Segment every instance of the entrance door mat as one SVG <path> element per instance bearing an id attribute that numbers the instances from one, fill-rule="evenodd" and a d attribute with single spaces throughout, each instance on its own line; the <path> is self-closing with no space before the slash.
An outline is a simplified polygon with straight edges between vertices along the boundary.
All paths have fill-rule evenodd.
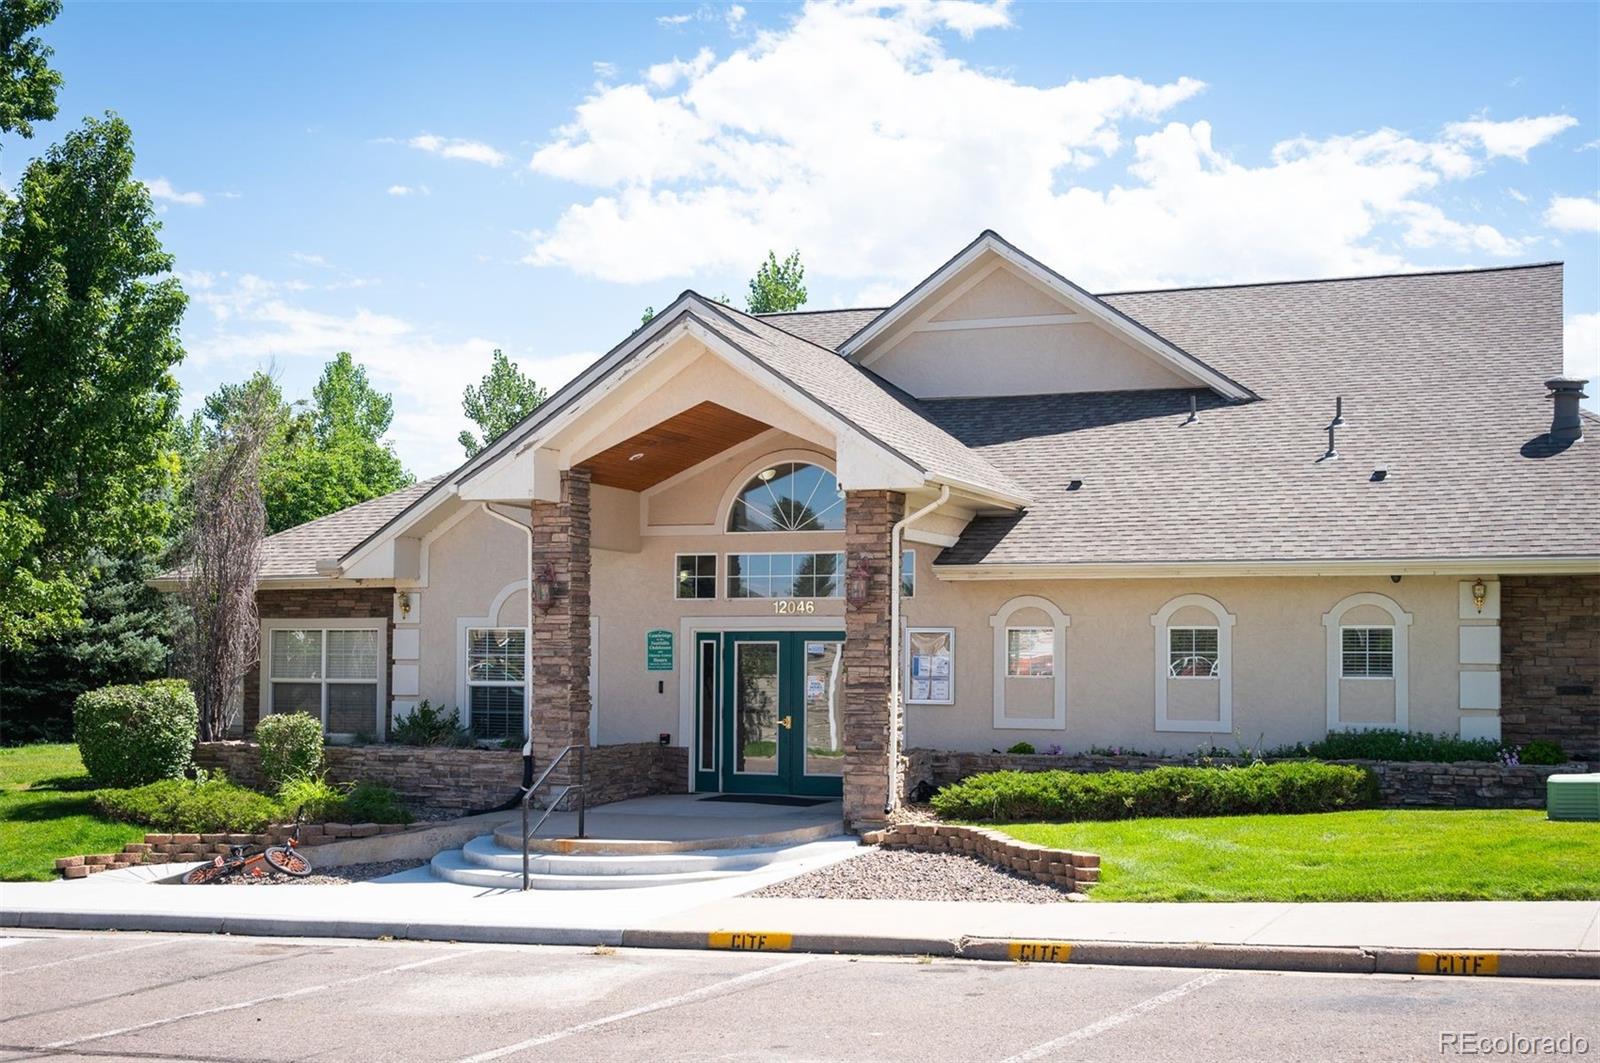
<path id="1" fill-rule="evenodd" d="M 721 794 L 700 798 L 701 801 L 712 802 L 747 803 L 795 807 L 809 807 L 828 803 L 833 799 L 825 798 L 811 798 L 780 795 L 736 794 Z"/>

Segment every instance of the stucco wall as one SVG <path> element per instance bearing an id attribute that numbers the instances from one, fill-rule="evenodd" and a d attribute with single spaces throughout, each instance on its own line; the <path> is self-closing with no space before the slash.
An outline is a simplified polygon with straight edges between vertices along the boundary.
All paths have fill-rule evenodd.
<path id="1" fill-rule="evenodd" d="M 912 393 L 924 397 L 1036 394 L 1194 386 L 1165 365 L 1093 322 L 1064 324 L 1035 324 L 1013 327 L 918 332 L 896 342 L 879 357 L 869 357 L 869 368 Z M 931 319 L 941 325 L 963 320 L 1050 316 L 1071 313 L 1072 309 L 1001 266 Z"/>
<path id="2" fill-rule="evenodd" d="M 1318 738 L 1327 732 L 1327 631 L 1322 616 L 1352 593 L 1382 594 L 1413 618 L 1409 628 L 1409 726 L 1412 730 L 1458 733 L 1458 581 L 1453 578 L 1315 578 L 1013 582 L 940 581 L 933 573 L 934 546 L 914 544 L 918 594 L 904 604 L 908 625 L 956 628 L 955 704 L 907 706 L 909 745 L 980 752 L 1022 741 L 1080 751 L 1099 744 L 1184 752 L 1202 744 L 1265 741 L 1270 745 Z M 743 628 L 785 626 L 769 600 L 675 600 L 675 554 L 714 553 L 719 557 L 719 595 L 725 591 L 726 553 L 742 551 L 842 551 L 842 533 L 735 535 L 709 531 L 689 534 L 644 534 L 636 551 L 595 550 L 592 600 L 597 632 L 596 740 L 601 743 L 648 742 L 667 732 L 675 745 L 687 745 L 688 709 L 680 706 L 680 677 L 691 650 L 682 636 L 681 618 L 725 618 Z M 458 523 L 430 546 L 430 586 L 420 594 L 421 694 L 442 705 L 458 704 L 458 618 L 485 616 L 498 595 L 525 578 L 524 539 L 515 530 L 480 514 Z M 1186 593 L 1206 595 L 1234 617 L 1230 732 L 1157 730 L 1155 705 L 1156 655 L 1166 636 L 1150 620 L 1165 604 Z M 1039 719 L 1036 726 L 995 729 L 994 632 L 989 620 L 1007 600 L 1019 595 L 1039 595 L 1070 618 L 1065 637 L 1066 727 L 1052 727 L 1054 682 L 1047 679 L 1006 679 L 1007 716 Z M 726 516 L 717 509 L 729 486 L 758 455 L 744 455 L 686 483 L 674 501 L 671 524 L 720 526 Z M 1338 683 L 1343 723 L 1394 724 L 1396 683 L 1348 680 Z M 1169 720 L 1215 725 L 1221 713 L 1219 680 L 1167 680 Z M 670 672 L 646 671 L 645 634 L 658 627 L 674 632 L 675 668 Z M 526 598 L 520 587 L 504 597 L 497 619 L 508 627 L 525 624 Z M 843 629 L 843 600 L 818 600 L 809 623 Z M 1358 604 L 1343 615 L 1343 623 L 1393 623 L 1385 610 Z M 1184 605 L 1167 620 L 1173 626 L 1216 623 L 1209 611 Z M 1050 624 L 1045 611 L 1027 608 L 1011 615 L 1012 626 Z"/>

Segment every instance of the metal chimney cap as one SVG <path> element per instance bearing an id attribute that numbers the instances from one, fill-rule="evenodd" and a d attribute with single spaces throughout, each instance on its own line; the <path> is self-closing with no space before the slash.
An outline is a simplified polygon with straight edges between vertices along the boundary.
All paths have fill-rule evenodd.
<path id="1" fill-rule="evenodd" d="M 1573 392 L 1580 399 L 1589 397 L 1583 393 L 1583 388 L 1588 382 L 1588 378 L 1576 378 L 1558 377 L 1546 380 L 1545 385 L 1553 395 Z"/>

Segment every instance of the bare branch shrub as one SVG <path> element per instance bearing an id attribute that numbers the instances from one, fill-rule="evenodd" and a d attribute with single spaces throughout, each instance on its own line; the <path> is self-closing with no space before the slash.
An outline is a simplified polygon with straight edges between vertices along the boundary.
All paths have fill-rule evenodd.
<path id="1" fill-rule="evenodd" d="M 218 432 L 199 459 L 193 477 L 194 518 L 185 543 L 181 598 L 191 613 L 182 656 L 184 674 L 192 686 L 199 708 L 199 737 L 202 742 L 224 738 L 246 673 L 259 659 L 259 627 L 255 596 L 261 548 L 266 520 L 261 487 L 261 457 L 272 426 L 273 411 L 256 398 L 249 398 Z"/>

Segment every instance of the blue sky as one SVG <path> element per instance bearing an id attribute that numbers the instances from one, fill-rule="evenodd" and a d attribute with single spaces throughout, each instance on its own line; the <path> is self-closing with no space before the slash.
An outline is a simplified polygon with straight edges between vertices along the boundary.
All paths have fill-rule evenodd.
<path id="1" fill-rule="evenodd" d="M 1565 259 L 1569 371 L 1600 376 L 1600 5 L 913 5 L 110 4 L 70 2 L 46 35 L 66 80 L 59 119 L 0 149 L 0 178 L 10 185 L 27 158 L 88 115 L 114 109 L 127 120 L 187 290 L 185 404 L 269 361 L 291 394 L 303 395 L 333 352 L 349 348 L 397 402 L 393 440 L 412 472 L 425 477 L 459 463 L 460 390 L 481 375 L 498 345 L 545 384 L 559 385 L 685 287 L 737 296 L 767 248 L 802 250 L 813 307 L 883 304 L 989 226 L 1090 288 L 1102 290 Z"/>

